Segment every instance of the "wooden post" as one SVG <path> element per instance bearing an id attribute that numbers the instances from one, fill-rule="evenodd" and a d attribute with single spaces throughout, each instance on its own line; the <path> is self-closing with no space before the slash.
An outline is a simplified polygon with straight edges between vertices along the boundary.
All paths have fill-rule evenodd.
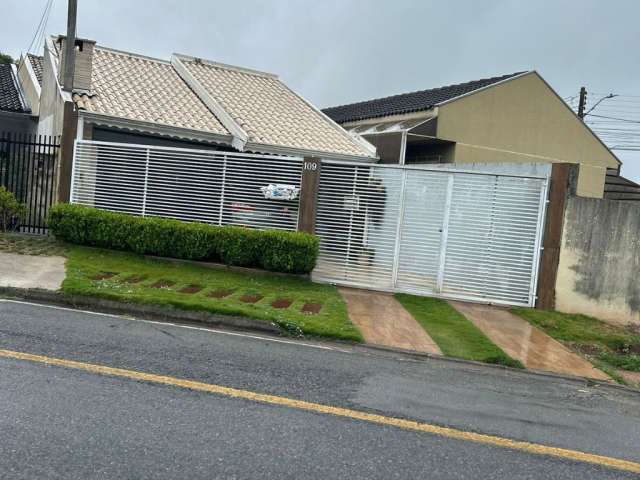
<path id="1" fill-rule="evenodd" d="M 64 109 L 62 133 L 57 179 L 57 200 L 61 203 L 68 203 L 70 200 L 71 186 L 71 179 L 73 163 L 74 145 L 77 133 L 77 123 L 78 117 L 74 102 L 68 101 L 64 103 Z"/>
<path id="2" fill-rule="evenodd" d="M 318 192 L 321 168 L 321 159 L 313 157 L 305 157 L 303 160 L 299 210 L 298 225 L 298 231 L 314 234 L 315 230 Z"/>
<path id="3" fill-rule="evenodd" d="M 571 170 L 574 166 L 564 163 L 553 163 L 549 193 L 549 202 L 547 206 L 545 230 L 538 282 L 536 309 L 553 310 L 555 306 L 555 290 L 563 231 L 564 214 L 570 189 Z"/>

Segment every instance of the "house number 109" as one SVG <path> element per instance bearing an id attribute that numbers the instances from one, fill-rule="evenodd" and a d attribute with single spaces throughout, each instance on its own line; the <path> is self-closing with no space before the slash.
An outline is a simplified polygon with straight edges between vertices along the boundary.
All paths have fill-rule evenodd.
<path id="1" fill-rule="evenodd" d="M 303 169 L 306 170 L 312 171 L 316 171 L 318 168 L 317 162 L 304 162 L 304 164 Z"/>

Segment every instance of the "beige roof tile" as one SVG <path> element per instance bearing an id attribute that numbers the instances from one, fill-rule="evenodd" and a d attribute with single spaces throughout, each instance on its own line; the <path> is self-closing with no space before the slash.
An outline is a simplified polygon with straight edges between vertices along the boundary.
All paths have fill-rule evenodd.
<path id="1" fill-rule="evenodd" d="M 73 96 L 80 108 L 99 113 L 170 126 L 203 131 L 224 135 L 230 134 L 213 114 L 200 100 L 176 73 L 170 63 L 107 49 L 96 47 L 94 53 L 91 81 L 91 90 L 94 95 L 89 98 L 85 95 Z"/>
<path id="2" fill-rule="evenodd" d="M 180 57 L 187 70 L 206 91 L 233 119 L 249 135 L 249 142 L 293 148 L 355 156 L 371 156 L 371 153 L 341 128 L 334 124 L 291 90 L 275 76 L 258 72 Z"/>

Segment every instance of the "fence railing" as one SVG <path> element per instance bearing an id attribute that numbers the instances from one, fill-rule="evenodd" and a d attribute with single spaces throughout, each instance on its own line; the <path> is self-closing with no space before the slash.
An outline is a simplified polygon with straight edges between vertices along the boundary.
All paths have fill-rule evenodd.
<path id="1" fill-rule="evenodd" d="M 46 222 L 48 211 L 55 198 L 57 157 L 59 146 L 59 137 L 5 132 L 0 134 L 0 185 L 15 194 L 18 201 L 25 204 L 27 208 L 27 214 L 22 219 L 21 224 L 13 225 L 13 229 L 26 233 L 33 233 L 42 234 L 47 232 Z"/>
<path id="2" fill-rule="evenodd" d="M 218 225 L 234 225 L 291 230 L 297 230 L 302 162 L 301 158 L 226 152 L 210 150 L 186 149 L 89 141 L 76 141 L 72 179 L 71 202 L 113 211 L 120 211 L 136 215 L 168 217 L 186 221 L 195 221 Z"/>

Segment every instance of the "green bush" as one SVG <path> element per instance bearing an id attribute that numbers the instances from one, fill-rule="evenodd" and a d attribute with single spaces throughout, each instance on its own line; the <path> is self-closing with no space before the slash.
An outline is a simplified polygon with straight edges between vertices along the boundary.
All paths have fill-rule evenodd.
<path id="1" fill-rule="evenodd" d="M 288 273 L 309 273 L 315 266 L 318 254 L 319 242 L 316 236 L 298 232 L 254 230 L 242 227 L 220 227 L 197 223 L 189 223 L 171 219 L 151 217 L 146 218 L 70 204 L 58 204 L 51 209 L 49 216 L 49 228 L 56 237 L 70 243 L 174 258 L 220 262 L 231 265 L 263 268 L 267 270 Z"/>
<path id="2" fill-rule="evenodd" d="M 317 237 L 298 232 L 268 231 L 261 232 L 260 251 L 261 254 L 259 258 L 260 266 L 266 270 L 279 271 L 284 268 L 288 271 L 310 272 L 315 266 L 317 259 L 318 245 L 318 241 Z M 312 256 L 309 252 L 313 252 Z"/>
<path id="3" fill-rule="evenodd" d="M 0 232 L 5 232 L 14 228 L 19 225 L 20 220 L 27 214 L 27 206 L 18 202 L 14 194 L 10 192 L 4 187 L 0 185 Z"/>

